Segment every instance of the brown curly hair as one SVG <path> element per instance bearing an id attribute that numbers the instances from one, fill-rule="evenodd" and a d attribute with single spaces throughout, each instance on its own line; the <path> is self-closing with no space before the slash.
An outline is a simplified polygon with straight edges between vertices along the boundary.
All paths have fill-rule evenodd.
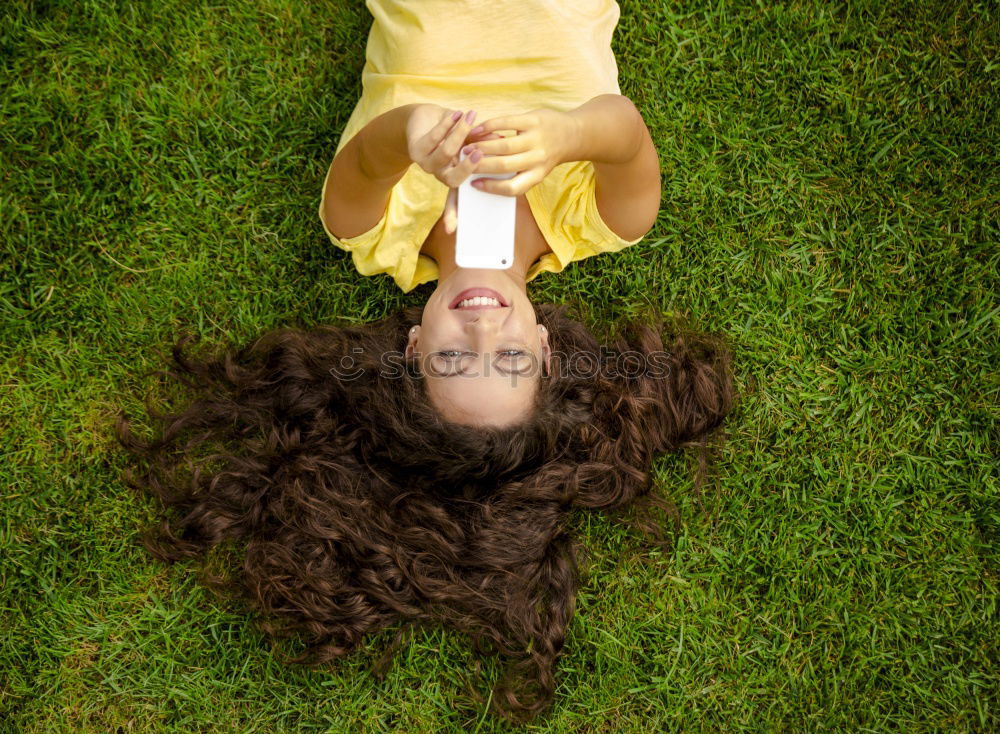
<path id="1" fill-rule="evenodd" d="M 141 536 L 146 549 L 165 562 L 201 556 L 224 541 L 234 541 L 244 557 L 229 579 L 202 572 L 202 581 L 215 591 L 237 596 L 262 613 L 261 628 L 275 637 L 299 636 L 308 646 L 303 654 L 283 661 L 318 666 L 354 650 L 364 636 L 399 621 L 439 621 L 468 633 L 477 651 L 499 654 L 509 664 L 491 699 L 498 714 L 527 721 L 549 705 L 555 686 L 553 671 L 572 613 L 577 583 L 577 558 L 565 525 L 573 507 L 608 510 L 665 501 L 649 494 L 654 455 L 705 441 L 732 408 L 734 398 L 728 350 L 719 337 L 634 323 L 603 344 L 561 306 L 539 305 L 535 313 L 549 331 L 554 367 L 541 381 L 531 419 L 516 428 L 472 428 L 444 422 L 429 404 L 419 372 L 408 364 L 387 371 L 385 355 L 403 353 L 409 326 L 420 322 L 421 308 L 415 306 L 375 323 L 359 326 L 273 329 L 247 345 L 199 360 L 184 354 L 185 335 L 171 349 L 178 370 L 155 371 L 178 379 L 198 394 L 181 412 L 162 414 L 145 405 L 162 432 L 149 442 L 135 436 L 123 411 L 114 430 L 120 443 L 146 466 L 140 471 L 126 470 L 126 484 L 157 497 L 170 512 Z M 661 371 L 606 368 L 622 355 L 659 356 Z M 333 368 L 349 355 L 354 369 L 349 379 Z M 191 468 L 189 477 L 178 475 L 183 463 Z M 581 362 L 605 367 L 581 371 Z"/>

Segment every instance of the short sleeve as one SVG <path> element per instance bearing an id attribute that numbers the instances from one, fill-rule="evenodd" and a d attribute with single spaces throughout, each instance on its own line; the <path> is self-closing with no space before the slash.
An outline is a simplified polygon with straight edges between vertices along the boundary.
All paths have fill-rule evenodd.
<path id="1" fill-rule="evenodd" d="M 412 166 L 390 192 L 386 209 L 381 218 L 370 230 L 351 238 L 340 238 L 329 231 L 324 218 L 326 183 L 325 179 L 319 210 L 319 216 L 325 232 L 333 244 L 351 254 L 354 265 L 360 274 L 367 276 L 383 273 L 389 274 L 405 293 L 420 284 L 437 278 L 437 269 L 434 261 L 420 254 L 420 249 L 443 210 L 448 188 L 416 166 Z"/>
<path id="2" fill-rule="evenodd" d="M 602 218 L 596 204 L 596 178 L 593 163 L 589 161 L 577 161 L 556 166 L 544 180 L 528 191 L 526 195 L 537 223 L 552 252 L 542 257 L 528 272 L 529 281 L 542 271 L 559 272 L 572 262 L 606 252 L 615 252 L 640 242 L 644 236 L 633 240 L 625 240 L 608 227 Z"/>

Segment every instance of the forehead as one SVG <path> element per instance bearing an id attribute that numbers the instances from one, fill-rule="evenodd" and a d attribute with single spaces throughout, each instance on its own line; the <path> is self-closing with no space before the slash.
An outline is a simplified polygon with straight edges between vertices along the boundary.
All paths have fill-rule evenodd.
<path id="1" fill-rule="evenodd" d="M 507 425 L 525 419 L 530 411 L 534 401 L 539 381 L 537 374 L 533 376 L 503 375 L 493 370 L 492 374 L 474 376 L 456 375 L 448 377 L 426 376 L 426 386 L 431 402 L 446 420 L 473 425 Z"/>

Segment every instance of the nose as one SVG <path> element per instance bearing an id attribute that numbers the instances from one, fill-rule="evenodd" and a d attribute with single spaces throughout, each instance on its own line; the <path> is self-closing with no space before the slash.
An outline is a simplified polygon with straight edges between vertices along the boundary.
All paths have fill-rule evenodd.
<path id="1" fill-rule="evenodd" d="M 471 328 L 477 330 L 488 329 L 492 327 L 498 327 L 505 319 L 507 309 L 497 308 L 499 309 L 480 309 L 471 312 L 465 324 L 466 328 Z"/>
<path id="2" fill-rule="evenodd" d="M 510 307 L 500 307 L 498 308 L 476 308 L 457 310 L 457 312 L 463 320 L 465 325 L 474 324 L 502 323 L 506 319 L 513 309 Z"/>
<path id="3" fill-rule="evenodd" d="M 475 350 L 481 353 L 488 353 L 492 351 L 504 322 L 507 309 L 482 309 L 474 312 L 465 323 L 464 327 L 469 335 Z"/>

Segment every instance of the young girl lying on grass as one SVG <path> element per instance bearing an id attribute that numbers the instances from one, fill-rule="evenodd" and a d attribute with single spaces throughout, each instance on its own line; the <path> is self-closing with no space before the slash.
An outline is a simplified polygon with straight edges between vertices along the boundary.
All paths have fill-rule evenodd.
<path id="1" fill-rule="evenodd" d="M 441 621 L 469 633 L 479 648 L 503 655 L 510 664 L 491 701 L 499 713 L 526 720 L 547 706 L 555 689 L 553 670 L 572 612 L 577 580 L 575 556 L 565 525 L 570 508 L 616 509 L 639 500 L 652 504 L 650 471 L 655 455 L 693 444 L 701 445 L 732 408 L 729 354 L 717 339 L 695 333 L 668 332 L 658 323 L 625 325 L 620 337 L 604 344 L 559 306 L 531 304 L 525 285 L 542 271 L 559 272 L 570 262 L 636 244 L 655 222 L 660 194 L 657 154 L 641 115 L 619 91 L 611 39 L 620 11 L 612 0 L 477 2 L 446 0 L 368 0 L 374 21 L 369 35 L 362 96 L 341 137 L 323 189 L 319 215 L 331 240 L 351 253 L 360 274 L 389 273 L 405 292 L 436 278 L 438 284 L 426 303 L 365 326 L 274 329 L 247 345 L 199 360 L 183 354 L 184 338 L 174 348 L 175 376 L 199 393 L 197 399 L 177 414 L 157 414 L 161 437 L 143 442 L 119 419 L 119 439 L 149 467 L 129 475 L 130 485 L 153 494 L 176 513 L 144 538 L 147 548 L 165 561 L 200 556 L 223 541 L 235 541 L 245 560 L 229 579 L 205 578 L 273 618 L 263 626 L 269 633 L 304 637 L 309 649 L 293 661 L 320 664 L 353 650 L 366 635 L 400 621 Z M 466 269 L 455 266 L 455 188 L 472 173 L 511 173 L 514 178 L 484 182 L 484 190 L 517 198 L 515 261 L 509 270 Z"/>

